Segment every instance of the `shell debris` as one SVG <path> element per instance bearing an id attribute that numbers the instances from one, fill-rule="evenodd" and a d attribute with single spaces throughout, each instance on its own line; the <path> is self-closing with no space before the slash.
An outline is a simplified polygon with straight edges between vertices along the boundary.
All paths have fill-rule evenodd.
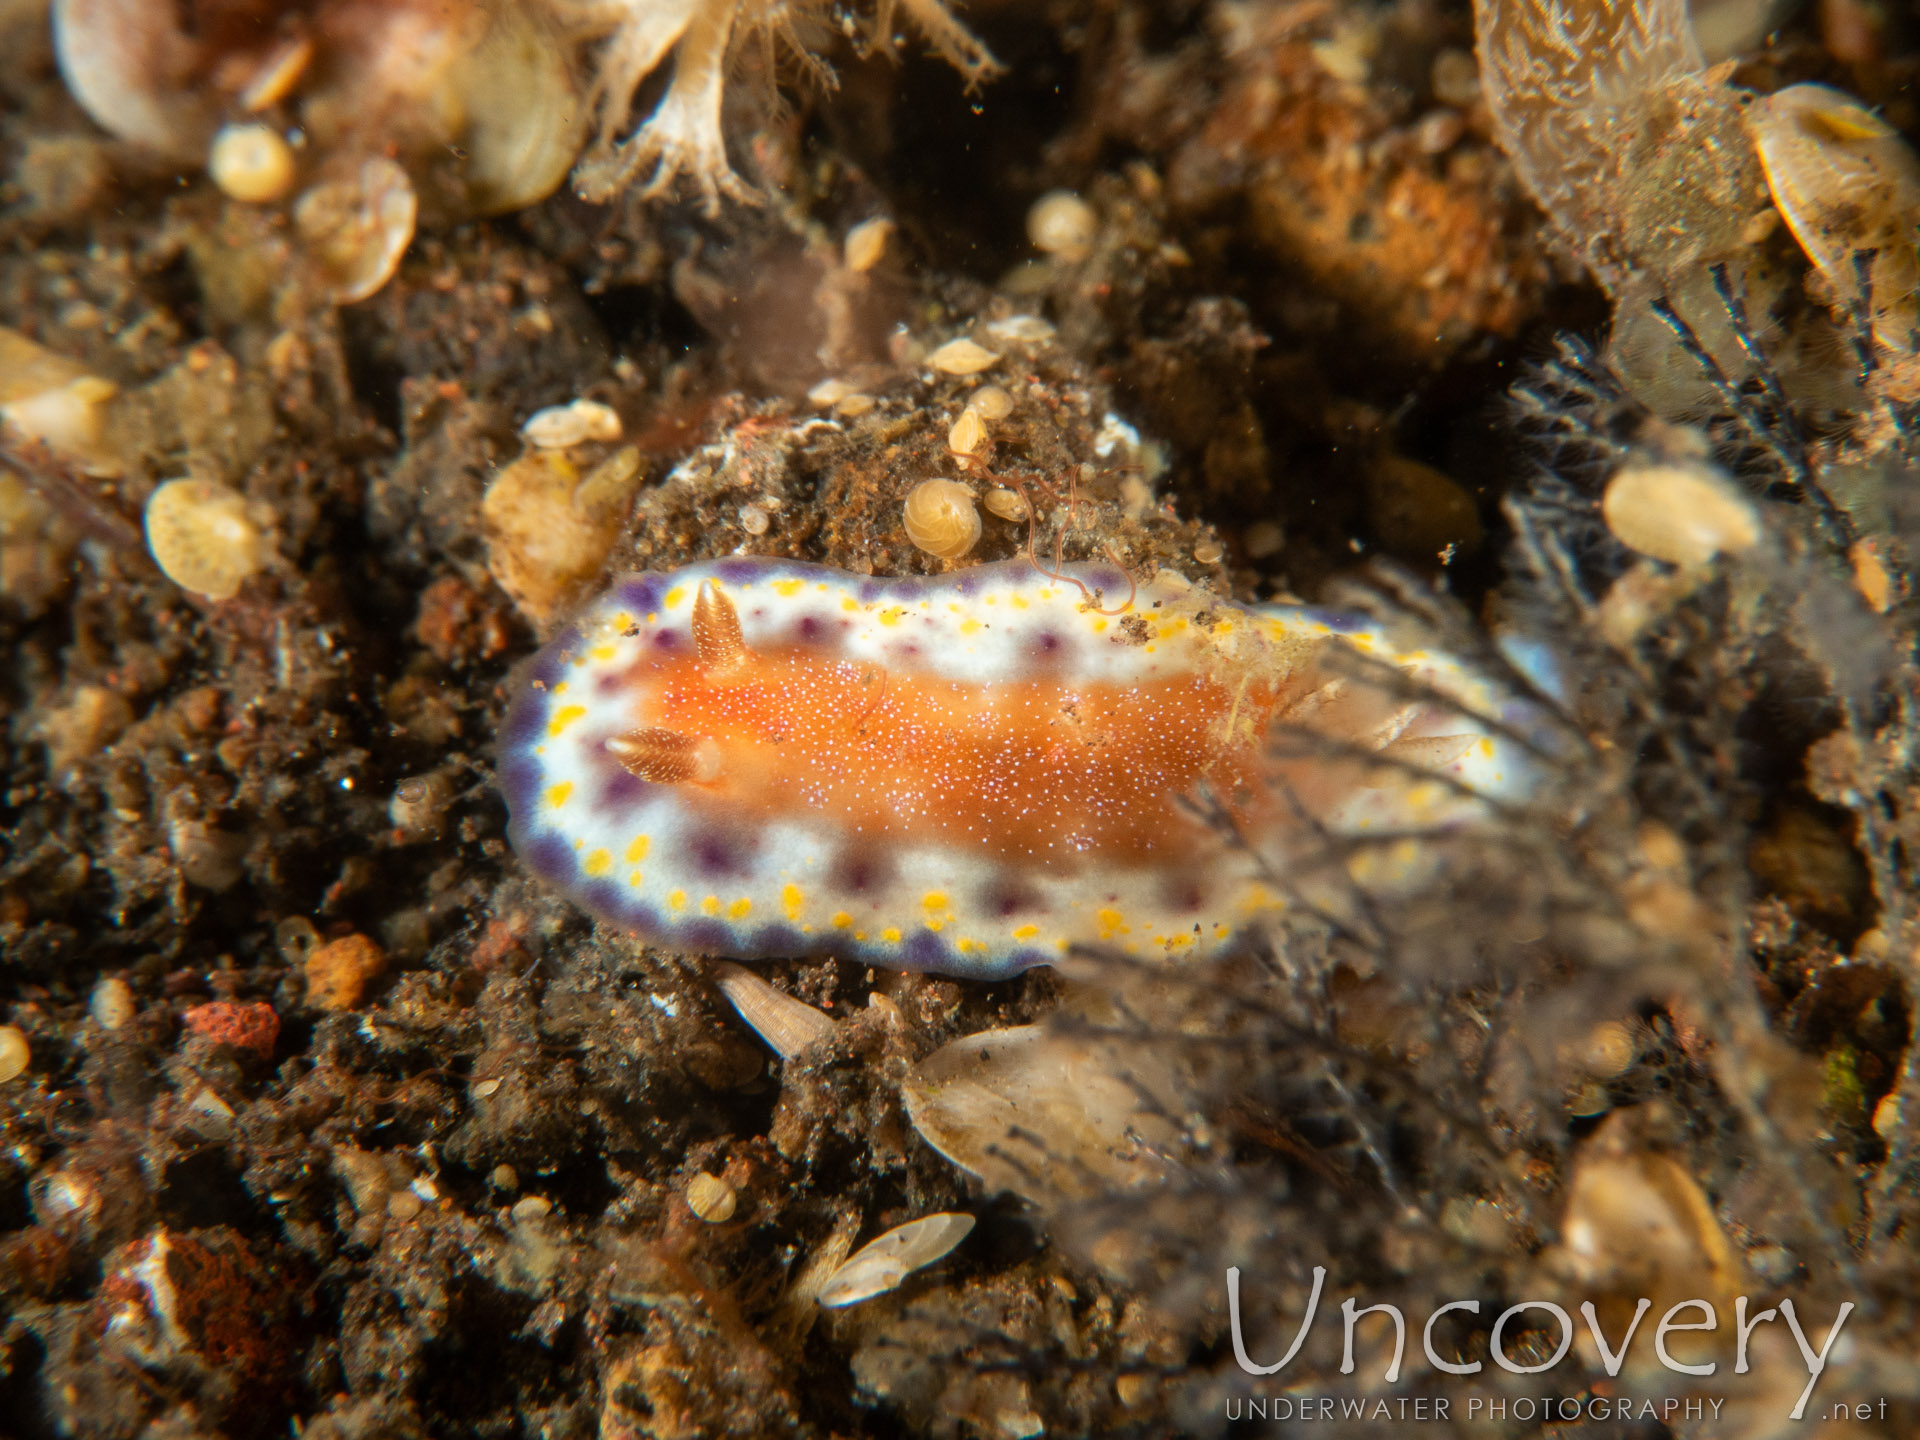
<path id="1" fill-rule="evenodd" d="M 418 212 L 417 196 L 404 170 L 392 160 L 379 156 L 363 162 L 351 178 L 326 181 L 305 191 L 293 207 L 294 224 L 335 303 L 344 305 L 364 300 L 378 292 L 394 274 L 413 236 Z"/>
<path id="2" fill-rule="evenodd" d="M 1056 190 L 1042 195 L 1027 212 L 1026 223 L 1028 238 L 1037 249 L 1067 264 L 1076 264 L 1091 256 L 1099 225 L 1098 215 L 1090 204 L 1072 191 Z"/>
<path id="3" fill-rule="evenodd" d="M 1775 205 L 1799 244 L 1844 308 L 1859 305 L 1861 298 L 1855 255 L 1867 256 L 1875 339 L 1900 353 L 1913 350 L 1920 268 L 1913 237 L 1914 216 L 1920 213 L 1920 158 L 1897 130 L 1850 95 L 1822 84 L 1795 84 L 1753 103 L 1746 118 Z"/>
<path id="4" fill-rule="evenodd" d="M 537 412 L 524 423 L 521 433 L 528 443 L 540 449 L 567 449 L 590 442 L 611 443 L 622 439 L 623 427 L 619 415 L 610 407 L 598 401 L 582 398 L 563 406 L 548 407 Z"/>
<path id="5" fill-rule="evenodd" d="M 1003 387 L 996 385 L 986 385 L 975 391 L 968 401 L 966 410 L 975 414 L 984 422 L 990 424 L 1005 418 L 1013 412 L 1015 402 L 1012 395 Z"/>
<path id="6" fill-rule="evenodd" d="M 229 487 L 210 481 L 179 479 L 162 484 L 149 498 L 143 523 L 150 553 L 168 578 L 187 590 L 216 602 L 234 597 L 245 580 L 265 567 L 271 552 L 265 536 L 251 518 L 245 497 Z"/>
<path id="7" fill-rule="evenodd" d="M 971 489 L 962 483 L 945 480 L 928 480 L 916 486 L 909 494 L 903 506 L 903 524 L 909 539 L 918 549 L 940 558 L 951 560 L 962 558 L 973 549 L 981 535 L 982 525 Z"/>
<path id="8" fill-rule="evenodd" d="M 40 345 L 18 330 L 0 326 L 0 419 L 29 439 L 40 441 L 58 453 L 79 461 L 95 474 L 117 474 L 121 467 L 104 444 L 109 407 L 119 390 L 112 382 L 90 373 L 82 364 Z"/>
<path id="9" fill-rule="evenodd" d="M 894 1289 L 912 1272 L 937 1262 L 958 1246 L 976 1225 L 973 1215 L 945 1211 L 892 1228 L 849 1257 L 821 1286 L 817 1302 L 828 1309 L 851 1305 Z"/>
<path id="10" fill-rule="evenodd" d="M 30 1048 L 26 1035 L 17 1026 L 0 1026 L 0 1084 L 12 1081 L 26 1071 L 30 1061 Z"/>
<path id="11" fill-rule="evenodd" d="M 884 256 L 896 227 L 893 221 L 884 217 L 875 217 L 853 227 L 847 234 L 843 243 L 843 262 L 848 269 L 856 273 L 866 273 L 875 268 Z"/>
<path id="12" fill-rule="evenodd" d="M 743 966 L 729 962 L 716 966 L 715 983 L 742 1018 L 784 1060 L 790 1060 L 829 1037 L 836 1027 L 832 1017 L 780 991 Z"/>
<path id="13" fill-rule="evenodd" d="M 965 409 L 950 427 L 947 441 L 949 450 L 958 456 L 971 457 L 986 440 L 987 432 L 986 426 L 979 412 L 970 407 Z"/>
<path id="14" fill-rule="evenodd" d="M 966 376 L 983 372 L 998 363 L 1000 356 L 965 336 L 948 341 L 928 355 L 926 363 L 934 370 L 947 375 Z"/>
<path id="15" fill-rule="evenodd" d="M 215 136 L 209 153 L 208 171 L 217 186 L 232 199 L 251 204 L 267 204 L 282 198 L 292 189 L 296 176 L 296 165 L 292 149 L 276 129 L 263 123 L 251 122 L 225 126 Z"/>
<path id="16" fill-rule="evenodd" d="M 106 1031 L 115 1032 L 124 1027 L 137 1011 L 137 1003 L 133 991 L 126 981 L 117 976 L 110 976 L 101 980 L 94 988 L 89 997 L 89 1014 Z"/>
<path id="17" fill-rule="evenodd" d="M 1166 1116 L 1179 1113 L 1179 1105 L 1155 1105 L 1153 1095 L 1173 1093 L 1171 1077 L 1159 1071 L 1151 1054 L 1130 1055 L 1098 1041 L 1052 1034 L 1042 1025 L 984 1031 L 949 1043 L 919 1063 L 901 1086 L 910 1122 L 930 1146 L 996 1190 L 1010 1190 L 1032 1200 L 1093 1191 L 1098 1185 L 1119 1189 L 1164 1179 L 1172 1170 L 1162 1153 L 1178 1139 Z"/>
<path id="18" fill-rule="evenodd" d="M 685 1190 L 685 1199 L 691 1211 L 700 1219 L 710 1224 L 723 1224 L 732 1219 L 737 1210 L 737 1191 L 724 1179 L 704 1172 L 695 1175 L 688 1183 Z"/>

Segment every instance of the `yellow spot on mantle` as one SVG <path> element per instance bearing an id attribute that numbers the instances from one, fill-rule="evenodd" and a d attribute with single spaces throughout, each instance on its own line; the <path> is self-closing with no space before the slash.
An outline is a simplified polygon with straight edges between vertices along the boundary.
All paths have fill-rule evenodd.
<path id="1" fill-rule="evenodd" d="M 586 715 L 587 711 L 585 706 L 576 704 L 561 707 L 554 712 L 548 727 L 548 736 L 557 738 L 571 725 Z"/>
<path id="2" fill-rule="evenodd" d="M 700 908 L 702 913 L 709 916 L 716 916 L 720 913 L 721 905 L 719 898 L 715 895 L 708 895 L 700 902 Z"/>
<path id="3" fill-rule="evenodd" d="M 742 897 L 735 900 L 728 908 L 728 918 L 735 920 L 743 919 L 752 911 L 752 901 L 748 898 Z"/>
<path id="4" fill-rule="evenodd" d="M 949 898 L 945 892 L 933 891 L 928 893 L 923 897 L 922 906 L 929 911 L 943 911 L 949 908 L 950 904 Z"/>
<path id="5" fill-rule="evenodd" d="M 1038 926 L 1033 924 L 1027 924 L 1016 928 L 1012 932 L 1013 938 L 1020 940 L 1028 940 L 1037 936 L 1039 932 Z"/>
<path id="6" fill-rule="evenodd" d="M 890 926 L 881 931 L 881 939 L 885 942 L 891 944 L 898 944 L 902 937 L 902 933 L 899 928 Z"/>
<path id="7" fill-rule="evenodd" d="M 603 848 L 597 848 L 589 854 L 585 862 L 584 869 L 588 875 L 597 877 L 606 873 L 612 866 L 612 857 L 609 851 Z"/>
<path id="8" fill-rule="evenodd" d="M 628 884 L 634 888 L 640 888 L 643 883 L 643 875 L 641 871 L 636 870 L 631 873 Z"/>
<path id="9" fill-rule="evenodd" d="M 798 593 L 804 586 L 804 582 L 796 579 L 789 579 L 771 581 L 771 588 L 779 595 L 786 598 L 790 598 Z"/>
<path id="10" fill-rule="evenodd" d="M 853 924 L 853 917 L 843 910 L 835 913 L 832 919 L 833 926 L 838 929 L 847 929 Z"/>
<path id="11" fill-rule="evenodd" d="M 961 635 L 972 635 L 983 628 L 982 622 L 969 618 L 962 622 L 959 628 Z"/>
<path id="12" fill-rule="evenodd" d="M 668 894 L 667 901 L 669 907 L 675 911 L 683 910 L 687 904 L 687 896 L 683 889 L 675 889 Z"/>
<path id="13" fill-rule="evenodd" d="M 1108 907 L 1097 911 L 1096 920 L 1100 928 L 1098 938 L 1104 941 L 1110 939 L 1116 934 L 1131 934 L 1130 928 L 1125 925 L 1122 913 Z"/>
<path id="14" fill-rule="evenodd" d="M 608 645 L 600 645 L 592 648 L 589 653 L 594 661 L 604 664 L 612 661 L 617 653 L 615 647 Z"/>
<path id="15" fill-rule="evenodd" d="M 804 896 L 800 886 L 788 884 L 783 888 L 782 901 L 785 917 L 790 920 L 799 920 L 804 901 Z"/>
<path id="16" fill-rule="evenodd" d="M 887 626 L 896 626 L 908 611 L 903 607 L 891 607 L 881 611 L 877 617 L 880 624 Z"/>
<path id="17" fill-rule="evenodd" d="M 560 681 L 553 686 L 552 693 L 557 696 L 566 693 L 570 688 L 570 682 L 564 681 Z"/>
<path id="18" fill-rule="evenodd" d="M 564 781 L 555 784 L 548 789 L 546 796 L 548 804 L 553 808 L 562 808 L 567 802 L 574 790 L 574 784 L 570 781 Z"/>
<path id="19" fill-rule="evenodd" d="M 625 859 L 630 864 L 636 864 L 645 858 L 650 848 L 650 838 L 647 834 L 635 836 L 625 852 Z"/>
<path id="20" fill-rule="evenodd" d="M 670 610 L 676 609 L 686 601 L 686 586 L 675 586 L 667 592 L 662 601 L 663 608 Z"/>

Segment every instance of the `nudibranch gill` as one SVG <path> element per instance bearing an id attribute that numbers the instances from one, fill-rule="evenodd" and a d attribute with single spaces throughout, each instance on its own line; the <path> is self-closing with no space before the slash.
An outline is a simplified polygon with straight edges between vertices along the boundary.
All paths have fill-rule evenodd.
<path id="1" fill-rule="evenodd" d="M 1078 941 L 1147 956 L 1215 949 L 1289 903 L 1273 869 L 1327 864 L 1328 836 L 1395 835 L 1464 823 L 1527 786 L 1530 763 L 1488 687 L 1443 654 L 1398 652 L 1366 621 L 1308 608 L 1228 603 L 1167 572 L 1135 588 L 1118 568 L 1078 564 L 1052 576 L 1021 560 L 926 578 L 878 579 L 780 559 L 732 558 L 621 579 L 532 661 L 504 727 L 499 756 L 515 849 L 532 868 L 603 920 L 670 948 L 740 958 L 832 953 L 886 967 L 996 978 L 1054 960 Z M 1374 684 L 1329 661 L 1339 645 L 1378 661 L 1396 683 Z M 1089 594 L 1113 603 L 1133 596 L 1123 614 L 1093 608 Z M 1370 862 L 1346 854 L 1342 875 Z"/>

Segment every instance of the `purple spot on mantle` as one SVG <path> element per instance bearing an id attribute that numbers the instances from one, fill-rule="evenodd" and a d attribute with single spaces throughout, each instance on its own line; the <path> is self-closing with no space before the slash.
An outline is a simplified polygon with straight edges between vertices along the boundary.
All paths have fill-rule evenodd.
<path id="1" fill-rule="evenodd" d="M 603 771 L 598 793 L 593 802 L 597 812 L 613 811 L 630 809 L 644 799 L 650 788 L 649 784 L 617 764 L 609 764 Z"/>
<path id="2" fill-rule="evenodd" d="M 529 841 L 524 839 L 520 822 L 517 818 L 510 828 L 510 837 L 522 859 L 539 875 L 553 882 L 563 884 L 572 877 L 576 870 L 573 852 L 567 841 L 557 833 L 547 832 Z"/>

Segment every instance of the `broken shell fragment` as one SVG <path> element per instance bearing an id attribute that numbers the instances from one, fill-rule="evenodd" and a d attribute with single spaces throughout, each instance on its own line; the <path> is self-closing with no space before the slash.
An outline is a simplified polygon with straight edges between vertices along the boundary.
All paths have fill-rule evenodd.
<path id="1" fill-rule="evenodd" d="M 697 1217 L 710 1224 L 723 1224 L 734 1216 L 737 1206 L 737 1195 L 733 1187 L 724 1179 L 700 1172 L 686 1186 L 685 1196 L 688 1206 Z"/>
<path id="2" fill-rule="evenodd" d="M 995 516 L 1008 521 L 1021 521 L 1027 519 L 1030 513 L 1028 502 L 1016 491 L 1008 488 L 998 487 L 988 492 L 983 502 L 987 510 Z"/>
<path id="3" fill-rule="evenodd" d="M 1007 417 L 1014 409 L 1014 400 L 1010 393 L 1000 386 L 988 385 L 977 390 L 967 403 L 967 410 L 978 415 L 982 421 L 991 424 Z"/>
<path id="4" fill-rule="evenodd" d="M 567 45 L 534 5 L 494 5 L 486 7 L 487 24 L 482 38 L 447 67 L 439 94 L 429 97 L 446 114 L 465 159 L 464 174 L 468 202 L 478 214 L 499 214 L 537 203 L 558 188 L 579 151 L 588 121 L 588 107 L 580 101 Z M 449 38 L 459 29 L 451 24 Z"/>
<path id="5" fill-rule="evenodd" d="M 144 523 L 148 548 L 163 573 L 182 588 L 215 601 L 230 599 L 248 577 L 263 569 L 270 553 L 266 540 L 249 515 L 245 498 L 229 487 L 208 481 L 181 479 L 162 484 L 147 501 Z"/>
<path id="6" fill-rule="evenodd" d="M 133 991 L 126 981 L 117 976 L 110 976 L 101 980 L 92 991 L 89 1000 L 89 1013 L 101 1028 L 110 1032 L 118 1031 L 132 1019 L 138 1007 Z"/>
<path id="7" fill-rule="evenodd" d="M 11 1081 L 27 1070 L 30 1059 L 30 1048 L 25 1034 L 15 1026 L 0 1026 L 0 1083 Z"/>
<path id="8" fill-rule="evenodd" d="M 371 297 L 391 278 L 413 236 L 418 208 L 415 192 L 403 169 L 392 160 L 377 157 L 364 161 L 352 177 L 321 182 L 303 193 L 292 210 L 295 226 L 319 270 L 335 304 L 351 304 Z"/>
<path id="9" fill-rule="evenodd" d="M 978 412 L 971 408 L 966 408 L 950 428 L 948 438 L 948 449 L 957 455 L 972 456 L 986 440 L 986 426 Z"/>
<path id="10" fill-rule="evenodd" d="M 58 453 L 83 463 L 92 473 L 118 473 L 119 468 L 103 444 L 109 404 L 119 391 L 113 383 L 92 374 L 77 362 L 45 348 L 18 331 L 0 326 L 0 420 L 28 439 L 40 441 Z"/>
<path id="11" fill-rule="evenodd" d="M 544 625 L 576 598 L 580 590 L 597 576 L 619 534 L 640 475 L 640 452 L 629 444 L 609 456 L 583 477 L 565 450 L 532 449 L 497 473 L 481 502 L 487 540 L 490 572 L 528 617 Z"/>
<path id="12" fill-rule="evenodd" d="M 1685 568 L 1705 565 L 1720 553 L 1740 553 L 1757 545 L 1761 534 L 1760 517 L 1750 500 L 1729 480 L 1709 466 L 1695 461 L 1629 461 L 1609 482 L 1602 498 L 1601 510 L 1611 533 L 1632 551 Z"/>
<path id="13" fill-rule="evenodd" d="M 1913 228 L 1920 206 L 1920 158 L 1893 127 L 1849 95 L 1826 85 L 1797 84 L 1755 101 L 1746 118 L 1774 203 L 1807 256 L 1844 306 L 1857 307 L 1862 301 L 1856 256 L 1868 257 L 1874 334 L 1882 344 L 1906 352 L 1916 348 L 1916 288 L 1920 286 L 1920 258 L 1916 257 Z"/>
<path id="14" fill-rule="evenodd" d="M 979 1032 L 948 1044 L 920 1062 L 901 1085 L 908 1116 L 921 1137 L 951 1161 L 983 1179 L 991 1188 L 1011 1190 L 1029 1199 L 1049 1200 L 1158 1181 L 1173 1172 L 1164 1152 L 1178 1140 L 1168 1115 L 1180 1113 L 1172 1081 L 1149 1055 L 1101 1039 L 1055 1034 L 1040 1025 Z"/>
<path id="15" fill-rule="evenodd" d="M 181 23 L 185 7 L 152 4 L 142 0 L 55 0 L 52 12 L 53 39 L 58 66 L 70 92 L 90 117 L 111 134 L 181 161 L 197 161 L 214 126 L 217 98 L 205 85 L 192 84 L 192 75 L 201 60 L 201 48 Z"/>
<path id="16" fill-rule="evenodd" d="M 962 376 L 980 373 L 997 363 L 1000 357 L 968 338 L 962 337 L 950 341 L 936 349 L 926 360 L 932 369 L 945 374 Z"/>
<path id="17" fill-rule="evenodd" d="M 836 1027 L 833 1020 L 823 1012 L 776 989 L 744 966 L 725 962 L 715 968 L 715 983 L 745 1022 L 785 1060 L 793 1058 L 831 1035 Z"/>
<path id="18" fill-rule="evenodd" d="M 943 559 L 958 559 L 970 552 L 980 538 L 982 526 L 971 489 L 957 481 L 929 480 L 915 487 L 909 494 L 903 506 L 903 524 L 909 539 L 920 550 Z"/>
<path id="19" fill-rule="evenodd" d="M 1041 196 L 1028 211 L 1026 226 L 1029 239 L 1036 248 L 1066 263 L 1074 264 L 1090 256 L 1098 230 L 1098 217 L 1092 206 L 1071 191 L 1057 190 Z"/>
<path id="20" fill-rule="evenodd" d="M 857 273 L 864 273 L 872 270 L 883 257 L 895 228 L 893 220 L 877 216 L 854 226 L 847 234 L 843 243 L 843 257 L 846 268 Z"/>
<path id="21" fill-rule="evenodd" d="M 837 1308 L 854 1304 L 896 1288 L 907 1275 L 945 1257 L 971 1232 L 976 1222 L 970 1214 L 943 1212 L 910 1222 L 886 1232 L 851 1256 L 821 1286 L 817 1302 L 824 1307 Z"/>
<path id="22" fill-rule="evenodd" d="M 280 199 L 291 189 L 297 172 L 291 146 L 273 127 L 259 122 L 228 125 L 215 135 L 208 158 L 209 175 L 226 195 L 243 203 L 264 204 Z"/>
<path id="23" fill-rule="evenodd" d="M 543 449 L 565 449 L 591 441 L 612 442 L 620 439 L 623 432 L 619 416 L 612 408 L 602 403 L 586 399 L 577 399 L 568 405 L 551 407 L 536 412 L 522 427 L 522 435 L 530 444 Z"/>

